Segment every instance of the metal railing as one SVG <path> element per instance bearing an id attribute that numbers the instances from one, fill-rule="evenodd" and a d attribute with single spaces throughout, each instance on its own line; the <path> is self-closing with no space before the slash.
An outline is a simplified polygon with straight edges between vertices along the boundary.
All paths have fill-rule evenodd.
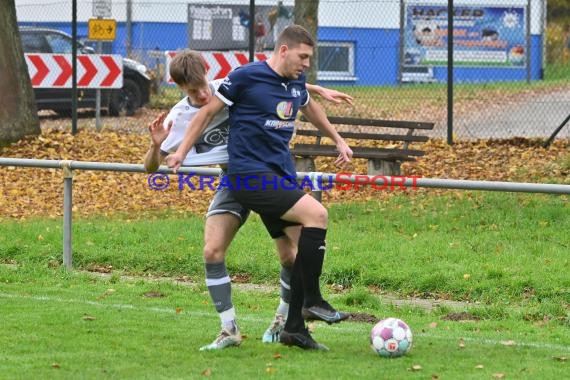
<path id="1" fill-rule="evenodd" d="M 309 178 L 312 182 L 316 198 L 320 199 L 322 182 L 379 186 L 383 186 L 387 183 L 396 183 L 407 188 L 435 188 L 467 190 L 559 194 L 570 194 L 570 185 L 558 184 L 526 183 L 491 181 L 440 179 L 422 178 L 418 176 L 405 177 L 399 176 L 367 175 L 343 173 L 341 179 L 337 173 L 309 172 L 297 172 L 297 178 L 305 179 Z M 72 200 L 73 170 L 86 170 L 145 173 L 144 166 L 140 164 L 133 164 L 93 162 L 66 160 L 50 160 L 11 158 L 0 158 L 0 166 L 26 167 L 41 168 L 62 169 L 63 173 L 64 192 L 63 205 L 63 263 L 67 270 L 72 269 Z M 217 176 L 221 174 L 221 170 L 216 168 L 196 167 L 182 167 L 176 173 L 203 175 L 203 176 Z M 176 174 L 166 166 L 160 166 L 157 171 L 167 174 Z"/>

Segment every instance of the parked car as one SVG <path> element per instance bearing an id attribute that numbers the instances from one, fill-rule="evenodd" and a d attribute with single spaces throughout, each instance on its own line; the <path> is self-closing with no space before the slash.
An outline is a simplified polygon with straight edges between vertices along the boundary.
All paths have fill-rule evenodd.
<path id="1" fill-rule="evenodd" d="M 151 80 L 147 73 L 147 69 L 145 65 L 131 59 L 123 58 L 123 87 L 119 89 L 101 89 L 101 107 L 106 108 L 110 116 L 132 115 L 136 110 L 149 102 Z M 20 27 L 19 29 L 24 53 L 41 53 L 72 54 L 73 36 L 55 29 L 32 27 Z M 35 97 L 38 110 L 48 109 L 64 115 L 70 115 L 72 108 L 72 88 L 34 88 Z M 77 108 L 96 108 L 96 90 L 80 88 L 78 91 Z M 94 49 L 77 41 L 77 54 L 91 54 L 95 53 Z"/>

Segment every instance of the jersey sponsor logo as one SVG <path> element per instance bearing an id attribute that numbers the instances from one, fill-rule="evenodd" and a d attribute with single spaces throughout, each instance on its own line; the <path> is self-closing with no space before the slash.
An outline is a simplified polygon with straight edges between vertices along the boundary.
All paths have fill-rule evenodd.
<path id="1" fill-rule="evenodd" d="M 290 121 L 270 120 L 266 120 L 265 125 L 266 128 L 280 129 L 285 128 L 294 128 L 294 121 Z"/>
<path id="2" fill-rule="evenodd" d="M 293 113 L 293 102 L 288 101 L 284 101 L 277 104 L 276 110 L 277 114 L 281 119 L 285 120 L 290 119 Z"/>
<path id="3" fill-rule="evenodd" d="M 292 88 L 291 91 L 291 95 L 296 98 L 296 97 L 300 97 L 301 96 L 301 92 L 296 88 Z"/>

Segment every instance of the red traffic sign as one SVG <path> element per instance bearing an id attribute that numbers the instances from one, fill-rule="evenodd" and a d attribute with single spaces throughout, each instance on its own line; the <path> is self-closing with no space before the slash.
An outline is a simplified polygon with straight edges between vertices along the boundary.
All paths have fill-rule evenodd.
<path id="1" fill-rule="evenodd" d="M 77 88 L 122 88 L 123 84 L 123 74 L 122 57 L 119 55 L 77 55 Z M 71 88 L 72 66 L 72 56 L 69 54 L 25 54 L 25 57 L 32 86 L 36 88 Z"/>
<path id="2" fill-rule="evenodd" d="M 249 53 L 238 51 L 228 52 L 200 52 L 203 58 L 206 66 L 208 80 L 224 78 L 234 69 L 249 62 Z M 171 83 L 172 81 L 168 74 L 170 62 L 174 56 L 179 52 L 176 51 L 166 51 L 166 80 Z M 255 53 L 254 57 L 256 61 L 263 61 L 269 58 L 269 55 L 265 53 Z"/>

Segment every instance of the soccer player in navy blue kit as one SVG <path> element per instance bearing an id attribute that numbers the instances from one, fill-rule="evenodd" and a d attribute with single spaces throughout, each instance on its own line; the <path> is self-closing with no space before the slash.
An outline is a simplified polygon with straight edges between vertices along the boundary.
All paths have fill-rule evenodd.
<path id="1" fill-rule="evenodd" d="M 315 45 L 314 40 L 305 29 L 296 24 L 286 28 L 279 36 L 272 56 L 266 61 L 247 64 L 232 72 L 217 90 L 214 98 L 197 113 L 187 130 L 184 140 L 175 153 L 167 157 L 167 165 L 175 170 L 179 168 L 190 149 L 216 114 L 225 107 L 229 106 L 230 130 L 228 145 L 229 160 L 226 184 L 237 201 L 246 207 L 258 213 L 272 238 L 288 235 L 293 228 L 301 227 L 297 253 L 291 277 L 291 299 L 286 325 L 280 336 L 281 343 L 308 349 L 328 349 L 313 339 L 305 326 L 304 320 L 322 320 L 328 323 L 335 323 L 348 318 L 347 314 L 337 311 L 321 297 L 319 285 L 325 250 L 325 241 L 328 218 L 327 210 L 315 199 L 301 190 L 294 189 L 295 167 L 289 148 L 297 113 L 300 109 L 309 121 L 335 142 L 339 155 L 335 163 L 341 166 L 350 162 L 352 151 L 328 121 L 323 109 L 310 98 L 306 88 L 304 72 L 309 66 Z"/>

